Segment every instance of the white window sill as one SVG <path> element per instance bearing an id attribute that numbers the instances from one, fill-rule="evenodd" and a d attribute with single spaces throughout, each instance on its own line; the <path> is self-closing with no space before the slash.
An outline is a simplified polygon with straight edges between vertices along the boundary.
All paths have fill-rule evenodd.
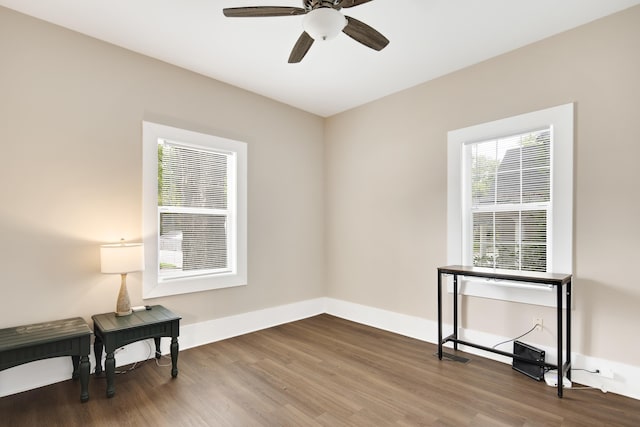
<path id="1" fill-rule="evenodd" d="M 234 287 L 247 285 L 247 277 L 236 274 L 222 274 L 216 276 L 184 278 L 158 282 L 155 286 L 145 289 L 144 299 L 152 298 L 196 292 Z"/>
<path id="2" fill-rule="evenodd" d="M 535 305 L 554 307 L 557 305 L 555 287 L 522 282 L 476 278 L 468 278 L 460 276 L 458 284 L 458 293 L 462 295 L 530 304 Z M 447 287 L 448 293 L 453 293 L 453 288 L 452 279 L 448 279 Z"/>

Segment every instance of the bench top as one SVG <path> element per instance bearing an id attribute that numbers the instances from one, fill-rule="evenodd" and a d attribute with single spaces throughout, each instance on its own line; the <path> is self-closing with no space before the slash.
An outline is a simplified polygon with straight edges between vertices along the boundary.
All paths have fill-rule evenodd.
<path id="1" fill-rule="evenodd" d="M 0 352 L 51 342 L 55 342 L 64 339 L 74 338 L 91 334 L 91 330 L 83 318 L 77 317 L 66 319 L 21 326 L 0 329 Z"/>

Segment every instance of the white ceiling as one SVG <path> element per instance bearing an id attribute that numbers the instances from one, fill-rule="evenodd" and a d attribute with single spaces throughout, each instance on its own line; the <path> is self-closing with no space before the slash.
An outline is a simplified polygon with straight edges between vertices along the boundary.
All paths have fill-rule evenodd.
<path id="1" fill-rule="evenodd" d="M 222 13 L 222 8 L 244 6 L 302 6 L 302 0 L 0 0 L 1 5 L 245 89 L 325 117 L 332 115 L 443 75 L 640 3 L 640 0 L 375 0 L 359 6 L 341 10 L 344 14 L 365 22 L 386 36 L 391 42 L 383 51 L 376 52 L 341 34 L 334 40 L 315 43 L 300 64 L 287 64 L 289 53 L 302 31 L 302 16 L 255 18 L 225 18 Z"/>

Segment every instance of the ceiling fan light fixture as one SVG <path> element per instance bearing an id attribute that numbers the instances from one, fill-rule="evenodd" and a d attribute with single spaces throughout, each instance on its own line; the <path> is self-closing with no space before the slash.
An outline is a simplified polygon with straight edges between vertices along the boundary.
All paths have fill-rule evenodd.
<path id="1" fill-rule="evenodd" d="M 303 28 L 314 40 L 319 41 L 329 40 L 334 38 L 344 29 L 347 24 L 347 20 L 342 13 L 335 9 L 326 7 L 322 7 L 313 10 L 305 14 L 303 21 Z"/>

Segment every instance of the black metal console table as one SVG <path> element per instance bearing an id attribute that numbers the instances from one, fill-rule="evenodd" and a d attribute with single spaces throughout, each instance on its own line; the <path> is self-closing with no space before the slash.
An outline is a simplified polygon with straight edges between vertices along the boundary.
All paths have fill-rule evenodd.
<path id="1" fill-rule="evenodd" d="M 557 365 L 544 363 L 544 365 L 558 371 L 557 392 L 559 397 L 563 397 L 563 380 L 564 376 L 571 380 L 571 287 L 572 276 L 568 274 L 560 274 L 503 270 L 454 265 L 452 266 L 438 267 L 438 358 L 442 360 L 443 350 L 443 343 L 452 342 L 454 346 L 454 350 L 458 350 L 458 344 L 469 346 L 532 363 L 540 363 L 535 361 L 507 352 L 466 341 L 458 338 L 458 277 L 462 276 L 514 281 L 532 283 L 552 286 L 556 288 L 557 300 Z M 442 331 L 442 275 L 453 275 L 453 333 L 443 339 Z M 563 291 L 566 298 L 566 303 L 564 308 L 566 323 L 566 339 L 563 340 Z M 566 354 L 563 350 L 563 344 L 566 344 Z"/>

